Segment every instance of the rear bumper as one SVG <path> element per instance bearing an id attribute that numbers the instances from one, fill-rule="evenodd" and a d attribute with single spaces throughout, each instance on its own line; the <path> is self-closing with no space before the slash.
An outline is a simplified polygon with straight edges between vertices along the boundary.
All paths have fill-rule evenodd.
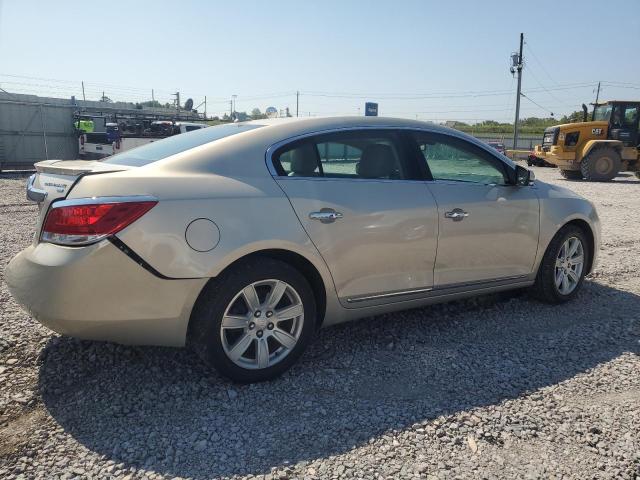
<path id="1" fill-rule="evenodd" d="M 181 346 L 185 344 L 187 327 L 192 307 L 200 291 L 208 279 L 162 279 L 144 269 L 106 240 L 86 247 L 65 247 L 44 243 L 30 246 L 12 259 L 5 271 L 5 279 L 12 295 L 34 318 L 47 327 L 59 333 L 83 339 L 111 341 L 126 344 Z"/>

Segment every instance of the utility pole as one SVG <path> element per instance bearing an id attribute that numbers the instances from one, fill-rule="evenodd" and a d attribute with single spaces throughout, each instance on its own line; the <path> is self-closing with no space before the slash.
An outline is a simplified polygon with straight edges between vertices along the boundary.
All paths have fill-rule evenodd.
<path id="1" fill-rule="evenodd" d="M 175 100 L 176 104 L 176 113 L 177 117 L 179 115 L 180 103 L 180 93 L 178 92 L 174 93 L 176 94 L 171 94 L 177 98 Z"/>
<path id="2" fill-rule="evenodd" d="M 204 115 L 205 121 L 207 118 L 207 98 L 205 95 L 204 100 Z"/>
<path id="3" fill-rule="evenodd" d="M 84 83 L 82 80 L 82 89 L 83 97 L 83 101 L 86 101 L 85 94 Z"/>
<path id="4" fill-rule="evenodd" d="M 236 108 L 236 101 L 237 95 L 233 94 L 235 95 L 232 95 L 232 120 L 235 120 Z"/>
<path id="5" fill-rule="evenodd" d="M 156 102 L 155 101 L 154 92 L 154 89 L 152 89 L 152 101 Z"/>
<path id="6" fill-rule="evenodd" d="M 523 48 L 524 36 L 522 32 L 520 36 L 519 55 L 512 55 L 513 64 L 510 71 L 514 72 L 514 67 L 517 71 L 518 79 L 517 88 L 517 92 L 514 127 L 513 148 L 515 151 L 517 148 L 518 136 L 520 103 L 521 91 L 522 71 L 524 63 L 523 62 Z"/>
<path id="7" fill-rule="evenodd" d="M 297 91 L 296 94 L 296 117 L 300 116 L 299 115 L 299 91 Z"/>
<path id="8" fill-rule="evenodd" d="M 594 121 L 595 117 L 595 110 L 598 104 L 601 83 L 599 80 L 598 84 L 595 102 L 591 120 Z"/>
<path id="9" fill-rule="evenodd" d="M 230 117 L 232 121 L 233 119 L 233 100 L 230 100 Z"/>

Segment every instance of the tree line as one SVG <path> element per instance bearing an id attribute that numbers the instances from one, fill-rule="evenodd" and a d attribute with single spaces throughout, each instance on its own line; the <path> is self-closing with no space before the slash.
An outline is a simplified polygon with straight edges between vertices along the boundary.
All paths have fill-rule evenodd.
<path id="1" fill-rule="evenodd" d="M 575 111 L 568 115 L 563 115 L 561 118 L 549 117 L 542 118 L 538 117 L 528 117 L 520 120 L 520 132 L 526 134 L 542 134 L 545 128 L 560 124 L 581 122 L 583 118 L 583 111 Z M 479 123 L 471 124 L 457 121 L 453 122 L 453 127 L 461 131 L 477 133 L 513 133 L 513 123 L 490 120 L 485 120 Z M 234 112 L 236 118 L 240 121 L 262 119 L 267 118 L 266 114 L 256 107 L 251 110 L 251 114 L 245 111 L 239 112 Z M 168 103 L 162 104 L 156 100 L 137 103 L 136 108 L 150 107 L 161 108 L 176 108 Z M 228 122 L 232 120 L 231 116 L 226 113 L 221 117 L 215 117 L 208 119 L 214 122 Z M 289 109 L 287 107 L 285 115 L 290 117 Z"/>
<path id="2" fill-rule="evenodd" d="M 519 131 L 526 134 L 542 134 L 545 128 L 556 125 L 561 124 L 581 122 L 583 119 L 583 111 L 574 111 L 572 114 L 565 115 L 558 119 L 553 117 L 540 118 L 538 117 L 529 117 L 520 120 Z M 467 132 L 480 133 L 513 133 L 514 123 L 506 123 L 490 120 L 486 120 L 472 125 L 464 122 L 455 122 L 454 128 Z"/>

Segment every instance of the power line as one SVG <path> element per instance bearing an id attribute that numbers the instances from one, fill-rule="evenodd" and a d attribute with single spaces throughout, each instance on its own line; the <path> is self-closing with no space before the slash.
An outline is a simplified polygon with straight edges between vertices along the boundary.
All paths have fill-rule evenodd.
<path id="1" fill-rule="evenodd" d="M 554 101 L 562 102 L 562 100 L 558 99 L 554 94 L 545 87 L 544 87 L 540 81 L 531 69 L 528 64 L 525 63 L 525 67 L 527 68 L 528 74 L 529 72 L 539 86 L 544 89 L 544 90 L 550 97 L 554 99 Z"/>
<path id="2" fill-rule="evenodd" d="M 531 55 L 548 77 L 554 84 L 558 85 L 558 82 L 555 81 L 549 73 L 530 47 L 529 42 L 525 42 L 525 46 Z"/>
<path id="3" fill-rule="evenodd" d="M 549 108 L 544 107 L 536 102 L 532 99 L 523 93 L 519 94 L 524 98 L 525 98 L 537 106 L 541 109 L 546 111 L 550 113 L 552 117 L 554 115 L 553 112 L 548 109 Z"/>

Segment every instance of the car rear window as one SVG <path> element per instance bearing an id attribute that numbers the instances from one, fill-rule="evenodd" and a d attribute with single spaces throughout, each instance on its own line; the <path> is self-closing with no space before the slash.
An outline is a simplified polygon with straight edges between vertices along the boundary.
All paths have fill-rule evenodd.
<path id="1" fill-rule="evenodd" d="M 104 159 L 104 163 L 140 167 L 193 148 L 224 138 L 260 127 L 264 125 L 234 123 L 199 129 L 186 133 L 177 135 L 153 142 Z"/>

